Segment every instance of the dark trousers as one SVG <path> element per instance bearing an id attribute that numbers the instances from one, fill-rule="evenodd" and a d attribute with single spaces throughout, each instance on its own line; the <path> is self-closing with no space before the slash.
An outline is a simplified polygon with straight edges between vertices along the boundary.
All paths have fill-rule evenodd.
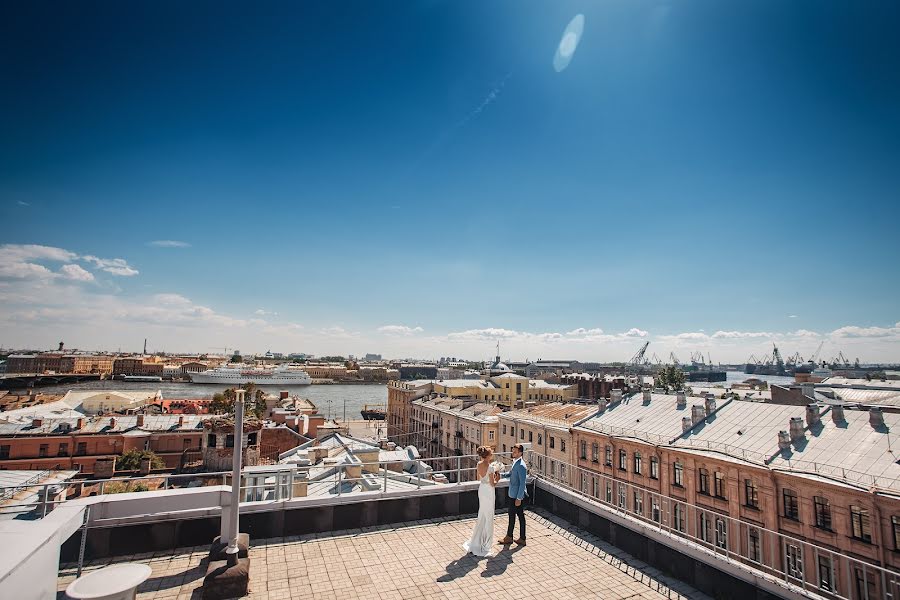
<path id="1" fill-rule="evenodd" d="M 518 516 L 519 523 L 520 539 L 525 539 L 526 535 L 524 511 L 524 501 L 518 506 L 516 506 L 516 499 L 509 498 L 509 518 L 507 536 L 511 538 L 513 534 L 516 516 Z"/>

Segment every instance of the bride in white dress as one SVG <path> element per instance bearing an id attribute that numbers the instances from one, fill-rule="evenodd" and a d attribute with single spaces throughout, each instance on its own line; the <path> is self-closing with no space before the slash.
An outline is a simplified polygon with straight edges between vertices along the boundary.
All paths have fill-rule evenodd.
<path id="1" fill-rule="evenodd" d="M 462 545 L 464 549 L 476 556 L 483 557 L 492 556 L 491 550 L 493 543 L 493 528 L 495 508 L 495 486 L 500 478 L 500 472 L 492 466 L 493 450 L 489 447 L 483 446 L 478 448 L 477 453 L 481 459 L 477 464 L 476 472 L 480 482 L 478 489 L 479 507 L 477 520 L 470 539 Z"/>

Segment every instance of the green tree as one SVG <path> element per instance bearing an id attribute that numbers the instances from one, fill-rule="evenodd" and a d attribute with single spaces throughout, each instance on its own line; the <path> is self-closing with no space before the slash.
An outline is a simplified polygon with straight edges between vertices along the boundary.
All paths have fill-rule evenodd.
<path id="1" fill-rule="evenodd" d="M 685 374 L 677 365 L 667 365 L 658 372 L 655 377 L 655 384 L 667 391 L 671 390 L 675 391 L 684 389 L 685 379 Z"/>
<path id="2" fill-rule="evenodd" d="M 227 414 L 233 411 L 234 399 L 229 400 L 224 393 L 218 392 L 213 395 L 209 409 L 212 414 Z"/>
<path id="3" fill-rule="evenodd" d="M 142 459 L 146 458 L 150 458 L 150 467 L 153 469 L 165 468 L 165 463 L 160 457 L 150 450 L 142 450 L 132 449 L 117 457 L 115 468 L 118 471 L 130 471 L 139 469 Z"/>
<path id="4" fill-rule="evenodd" d="M 262 418 L 265 412 L 266 407 L 265 400 L 266 393 L 253 383 L 247 383 L 237 388 L 245 391 L 245 414 L 249 416 L 254 416 L 257 418 Z M 214 394 L 210 406 L 210 412 L 214 414 L 233 414 L 236 397 L 236 388 L 229 388 L 223 392 Z"/>

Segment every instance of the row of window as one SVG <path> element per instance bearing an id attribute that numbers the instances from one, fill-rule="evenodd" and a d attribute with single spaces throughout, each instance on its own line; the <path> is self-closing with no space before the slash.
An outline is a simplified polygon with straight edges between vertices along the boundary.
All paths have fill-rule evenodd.
<path id="1" fill-rule="evenodd" d="M 554 450 L 556 446 L 556 440 L 554 436 L 548 436 L 549 448 Z M 528 431 L 527 434 L 528 442 L 533 444 L 535 436 L 533 431 Z M 524 441 L 526 436 L 526 432 L 524 428 L 519 428 L 519 436 L 520 440 Z M 537 437 L 537 446 L 543 446 L 543 435 L 539 432 L 536 437 Z M 514 438 L 516 437 L 516 429 L 514 425 L 509 428 L 509 435 Z M 560 450 L 564 452 L 566 449 L 566 444 L 564 439 L 560 439 Z M 501 434 L 503 435 L 507 435 L 507 425 L 503 424 Z"/>
<path id="2" fill-rule="evenodd" d="M 637 475 L 643 475 L 643 460 L 641 452 L 635 451 L 632 457 L 632 472 Z M 659 479 L 659 458 L 655 456 L 650 456 L 650 479 Z M 624 449 L 620 449 L 618 455 L 618 468 L 623 471 L 627 471 L 628 456 Z M 613 462 L 613 448 L 609 445 L 605 446 L 604 464 L 612 468 Z M 593 443 L 591 450 L 591 458 L 592 462 L 599 463 L 599 444 Z M 587 446 L 585 441 L 582 441 L 580 446 L 581 460 L 587 460 Z"/>
<path id="3" fill-rule="evenodd" d="M 698 472 L 698 492 L 707 495 L 713 495 L 721 499 L 726 499 L 725 474 L 718 471 L 713 471 L 712 490 L 710 486 L 710 474 L 708 469 L 700 468 Z M 851 505 L 851 536 L 861 541 L 871 542 L 871 521 L 869 510 L 859 506 Z M 815 496 L 814 501 L 815 523 L 817 527 L 828 530 L 832 529 L 831 509 L 829 501 L 825 497 Z M 793 490 L 783 489 L 783 515 L 787 518 L 799 521 L 799 506 L 797 494 Z M 750 479 L 745 479 L 745 505 L 752 508 L 759 508 L 758 486 Z M 673 465 L 673 485 L 684 487 L 684 466 L 676 461 Z M 894 516 L 892 520 L 894 532 L 894 547 L 900 550 L 900 517 Z M 633 474 L 642 475 L 642 457 L 640 452 L 633 452 Z M 650 477 L 658 480 L 658 458 L 652 455 L 650 466 Z M 628 458 L 625 450 L 619 449 L 619 470 L 626 471 Z M 612 447 L 608 444 L 605 448 L 605 466 L 612 466 Z M 591 460 L 598 463 L 599 445 L 594 443 L 591 450 Z M 587 442 L 581 441 L 581 459 L 587 460 Z"/>

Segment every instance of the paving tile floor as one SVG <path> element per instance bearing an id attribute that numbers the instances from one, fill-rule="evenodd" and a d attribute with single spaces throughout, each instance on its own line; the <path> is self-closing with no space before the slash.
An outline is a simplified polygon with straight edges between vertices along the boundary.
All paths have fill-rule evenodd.
<path id="1" fill-rule="evenodd" d="M 576 599 L 580 598 L 706 600 L 704 595 L 563 520 L 539 510 L 527 512 L 528 546 L 496 547 L 495 556 L 481 559 L 465 554 L 461 545 L 468 537 L 475 522 L 473 517 L 435 520 L 310 535 L 254 540 L 250 548 L 251 566 L 250 599 L 289 600 L 363 599 L 368 600 L 442 599 L 463 600 L 483 598 L 509 600 L 533 598 Z M 152 567 L 152 575 L 138 590 L 138 600 L 200 600 L 208 546 L 200 546 L 163 553 L 124 556 L 87 563 L 85 572 L 120 562 L 142 562 Z M 64 598 L 65 587 L 75 578 L 76 566 L 68 563 L 61 569 L 58 580 L 59 598 Z M 499 512 L 495 520 L 495 539 L 505 534 L 507 515 Z"/>

